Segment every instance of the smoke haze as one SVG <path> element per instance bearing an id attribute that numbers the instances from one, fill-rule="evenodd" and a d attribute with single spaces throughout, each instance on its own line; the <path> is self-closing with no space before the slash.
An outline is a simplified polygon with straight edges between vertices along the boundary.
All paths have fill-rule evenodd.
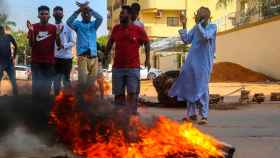
<path id="1" fill-rule="evenodd" d="M 6 2 L 6 0 L 0 0 L 0 14 L 8 14 L 8 6 Z"/>

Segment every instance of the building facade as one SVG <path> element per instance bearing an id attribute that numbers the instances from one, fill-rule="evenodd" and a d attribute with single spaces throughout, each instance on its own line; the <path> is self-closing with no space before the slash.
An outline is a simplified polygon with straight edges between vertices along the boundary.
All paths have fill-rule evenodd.
<path id="1" fill-rule="evenodd" d="M 118 17 L 119 15 L 121 5 L 129 5 L 135 2 L 139 3 L 142 8 L 140 15 L 140 19 L 144 22 L 145 26 L 145 30 L 151 39 L 161 38 L 175 36 L 180 28 L 179 18 L 181 14 L 186 14 L 186 0 L 176 0 L 172 2 L 169 0 L 107 0 L 108 10 L 108 30 L 110 31 L 115 24 L 119 23 Z"/>
<path id="2" fill-rule="evenodd" d="M 202 6 L 209 7 L 212 13 L 212 20 L 214 21 L 220 17 L 223 17 L 228 14 L 235 11 L 236 7 L 235 1 L 229 5 L 225 8 L 217 8 L 217 4 L 218 0 L 172 0 L 174 1 L 166 0 L 107 0 L 108 18 L 108 24 L 107 24 L 109 32 L 112 30 L 113 26 L 119 23 L 119 15 L 122 5 L 129 5 L 135 2 L 140 3 L 141 7 L 140 19 L 144 22 L 145 26 L 145 30 L 151 40 L 156 40 L 162 38 L 170 37 L 174 37 L 178 36 L 178 30 L 182 28 L 179 19 L 182 14 L 187 16 L 188 20 L 188 28 L 195 26 L 194 13 L 198 8 Z M 158 68 L 166 67 L 168 64 L 168 60 L 164 59 L 168 57 L 162 54 L 168 54 L 169 59 L 171 59 L 169 65 L 175 66 L 174 69 L 179 69 L 182 61 L 178 56 L 178 53 L 163 51 L 165 52 L 152 52 L 151 61 L 153 67 Z M 174 60 L 177 60 L 178 63 L 175 63 Z"/>
<path id="3" fill-rule="evenodd" d="M 207 7 L 211 10 L 211 18 L 212 22 L 217 23 L 219 23 L 221 18 L 221 17 L 225 17 L 225 16 L 230 14 L 236 12 L 237 6 L 236 8 L 237 2 L 237 0 L 232 0 L 232 2 L 230 3 L 225 7 L 222 6 L 220 7 L 217 6 L 218 0 L 187 0 L 187 9 L 188 27 L 192 27 L 196 24 L 195 23 L 194 15 L 198 9 L 202 6 Z M 228 23 L 224 23 L 223 25 L 231 25 L 231 23 L 229 21 Z M 225 21 L 220 21 L 223 22 Z"/>
<path id="4" fill-rule="evenodd" d="M 218 0 L 176 0 L 172 1 L 168 0 L 107 0 L 108 16 L 108 30 L 110 31 L 115 24 L 119 23 L 119 13 L 122 5 L 129 5 L 135 2 L 139 3 L 142 8 L 140 15 L 141 20 L 145 23 L 145 29 L 151 39 L 177 36 L 178 36 L 178 30 L 181 28 L 179 20 L 180 15 L 183 14 L 187 16 L 188 20 L 188 28 L 195 26 L 194 14 L 200 6 L 204 6 L 210 8 L 212 15 L 212 21 L 221 25 L 232 25 L 232 23 L 229 19 L 225 24 L 225 20 L 220 18 L 224 18 L 227 15 L 232 14 L 236 12 L 238 8 L 243 7 L 239 4 L 247 4 L 240 0 L 233 0 L 231 4 L 230 2 L 227 7 L 217 7 Z M 229 16 L 225 18 L 227 18 L 231 18 Z"/>

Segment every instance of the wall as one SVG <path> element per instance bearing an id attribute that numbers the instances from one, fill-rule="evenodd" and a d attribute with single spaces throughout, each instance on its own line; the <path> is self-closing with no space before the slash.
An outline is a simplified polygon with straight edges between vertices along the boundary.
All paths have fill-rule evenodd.
<path id="1" fill-rule="evenodd" d="M 169 0 L 128 0 L 128 4 L 130 4 L 134 2 L 138 2 L 142 7 L 143 10 L 149 9 L 153 9 L 168 10 L 185 10 L 186 2 L 188 0 L 173 0 L 172 2 Z"/>
<path id="2" fill-rule="evenodd" d="M 178 70 L 178 55 L 174 54 L 176 55 L 161 56 L 160 55 L 158 59 L 159 61 L 159 66 L 158 68 L 163 72 L 174 70 Z"/>
<path id="3" fill-rule="evenodd" d="M 145 29 L 150 37 L 153 38 L 177 36 L 178 32 L 178 30 L 182 27 L 173 27 L 167 26 L 167 17 L 179 17 L 181 12 L 186 10 L 186 1 L 188 0 L 175 0 L 177 1 L 171 3 L 171 1 L 169 0 L 139 0 L 138 3 L 142 6 L 142 10 L 140 14 L 141 21 L 142 20 L 145 24 L 146 28 Z M 110 19 L 108 19 L 108 29 L 111 30 L 114 25 L 118 23 L 119 23 L 119 16 L 120 8 L 116 9 L 113 9 L 114 4 L 118 1 L 116 0 L 107 0 L 107 6 L 111 13 Z M 156 13 L 159 9 L 162 13 L 162 17 L 156 17 Z M 130 4 L 134 2 L 137 2 L 137 0 L 128 0 L 126 4 Z"/>
<path id="4" fill-rule="evenodd" d="M 260 72 L 280 80 L 280 46 L 279 42 L 280 32 L 279 25 L 280 27 L 280 16 L 272 19 L 267 20 L 260 23 L 251 24 L 242 28 L 229 31 L 218 34 L 217 39 L 217 62 L 223 61 L 227 61 L 237 63 L 248 68 L 258 72 Z"/>
<path id="5" fill-rule="evenodd" d="M 150 37 L 168 37 L 177 36 L 178 32 L 178 31 L 181 27 L 180 26 L 174 27 L 167 26 L 167 17 L 178 17 L 180 16 L 180 12 L 178 11 L 170 11 L 164 10 L 162 14 L 162 17 L 159 18 L 155 17 L 155 13 L 142 13 L 140 17 L 144 21 L 146 29 L 147 32 Z"/>
<path id="6" fill-rule="evenodd" d="M 223 17 L 233 12 L 236 12 L 236 7 L 237 1 L 235 0 L 232 1 L 227 8 L 217 8 L 216 5 L 218 1 L 219 0 L 189 0 L 187 3 L 187 11 L 188 23 L 188 27 L 191 27 L 195 25 L 194 14 L 201 6 L 207 7 L 211 10 L 212 16 L 212 20 L 214 21 L 219 18 L 222 17 Z"/>
<path id="7" fill-rule="evenodd" d="M 178 26 L 179 27 L 173 27 L 167 26 L 167 17 L 179 17 L 181 13 L 181 11 L 185 11 L 186 9 L 186 1 L 188 0 L 176 0 L 172 2 L 169 0 L 128 0 L 128 4 L 130 4 L 134 2 L 138 2 L 141 6 L 142 10 L 140 14 L 140 18 L 144 23 L 146 28 L 145 29 L 150 37 L 154 38 L 175 36 L 178 34 L 178 30 L 182 27 Z M 162 16 L 160 17 L 156 17 L 156 12 L 160 10 L 162 12 Z"/>
<path id="8" fill-rule="evenodd" d="M 138 2 L 142 7 L 142 11 L 140 17 L 144 22 L 146 26 L 146 30 L 150 36 L 155 38 L 160 37 L 169 37 L 178 35 L 177 30 L 182 27 L 167 27 L 166 23 L 167 19 L 166 18 L 171 16 L 176 17 L 180 16 L 181 11 L 186 11 L 188 19 L 188 27 L 194 26 L 195 22 L 193 18 L 194 16 L 194 12 L 196 12 L 198 8 L 202 6 L 209 7 L 212 13 L 212 21 L 218 20 L 224 22 L 225 20 L 220 17 L 224 17 L 229 14 L 236 11 L 237 0 L 233 0 L 233 2 L 226 8 L 216 8 L 216 4 L 218 0 L 192 0 L 194 1 L 186 0 L 176 0 L 172 1 L 168 0 L 128 0 L 127 3 L 130 4 L 134 2 Z M 118 22 L 119 9 L 115 10 L 114 11 L 113 7 L 117 0 L 108 0 L 108 7 L 112 7 L 112 15 L 111 19 L 108 23 L 109 29 Z M 159 9 L 163 13 L 161 18 L 155 18 L 155 14 Z M 227 20 L 228 24 L 224 25 L 231 25 L 229 20 Z"/>

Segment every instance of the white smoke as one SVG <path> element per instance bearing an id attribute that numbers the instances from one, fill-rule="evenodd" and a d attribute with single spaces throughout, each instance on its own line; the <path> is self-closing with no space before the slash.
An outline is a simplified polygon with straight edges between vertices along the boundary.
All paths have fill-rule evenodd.
<path id="1" fill-rule="evenodd" d="M 71 153 L 61 146 L 51 146 L 53 147 L 48 146 L 44 143 L 37 137 L 27 132 L 25 128 L 21 127 L 18 127 L 11 131 L 10 134 L 5 137 L 1 139 L 0 146 L 0 157 L 3 158 L 31 158 L 29 157 L 36 158 L 49 158 L 57 156 L 62 156 L 66 155 L 71 156 Z"/>
<path id="2" fill-rule="evenodd" d="M 0 0 L 0 14 L 8 14 L 8 5 L 6 1 L 7 0 Z"/>

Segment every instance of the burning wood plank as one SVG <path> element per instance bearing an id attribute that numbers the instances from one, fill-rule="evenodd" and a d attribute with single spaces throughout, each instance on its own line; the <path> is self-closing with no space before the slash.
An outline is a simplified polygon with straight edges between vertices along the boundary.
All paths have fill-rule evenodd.
<path id="1" fill-rule="evenodd" d="M 51 114 L 51 121 L 56 128 L 58 135 L 64 144 L 77 155 L 87 158 L 132 158 L 136 157 L 143 158 L 186 158 L 190 157 L 205 158 L 231 158 L 234 152 L 234 148 L 218 141 L 210 136 L 201 132 L 189 123 L 180 124 L 177 122 L 165 117 L 159 117 L 153 121 L 151 126 L 147 126 L 141 121 L 139 117 L 129 117 L 124 111 L 117 109 L 113 110 L 113 112 L 109 112 L 108 117 L 100 117 L 100 115 L 88 115 L 88 113 L 80 109 L 80 103 L 75 95 L 76 94 L 67 94 L 61 93 L 57 98 Z M 139 138 L 134 141 L 128 141 L 125 132 L 128 127 L 128 134 Z M 121 123 L 127 124 L 122 127 Z M 94 116 L 94 123 L 91 122 Z M 101 105 L 93 104 L 97 106 L 103 106 Z M 126 120 L 123 122 L 118 120 Z"/>

